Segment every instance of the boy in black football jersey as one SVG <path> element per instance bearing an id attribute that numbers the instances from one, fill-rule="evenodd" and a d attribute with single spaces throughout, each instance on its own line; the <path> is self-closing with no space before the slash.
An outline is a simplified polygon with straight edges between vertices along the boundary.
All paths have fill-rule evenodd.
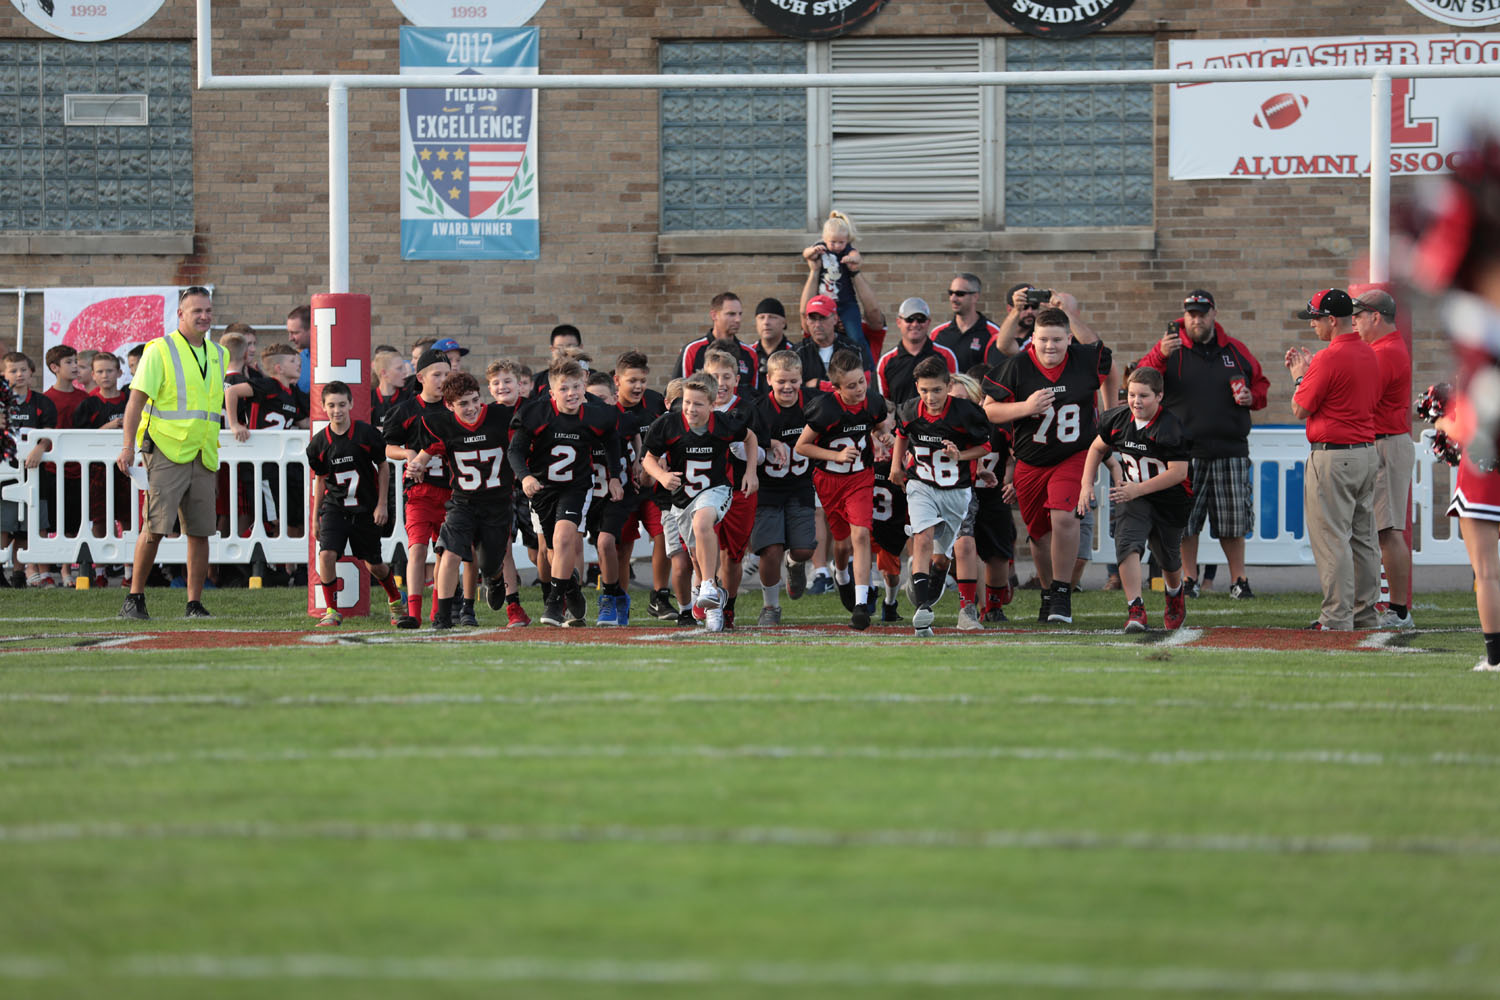
<path id="1" fill-rule="evenodd" d="M 489 364 L 486 369 L 487 387 L 494 402 L 516 409 L 523 398 L 523 391 L 529 385 L 530 377 L 524 373 L 524 367 L 512 359 L 500 359 Z M 519 580 L 511 547 L 507 546 L 502 569 L 505 586 L 505 606 L 508 628 L 529 626 L 531 620 L 520 603 Z M 533 553 L 538 545 L 531 521 L 531 510 L 524 493 L 517 484 L 512 492 L 512 537 L 519 536 L 524 547 Z"/>
<path id="2" fill-rule="evenodd" d="M 602 442 L 609 477 L 606 489 L 610 498 L 617 501 L 623 494 L 617 411 L 587 397 L 585 370 L 572 360 L 555 363 L 548 373 L 550 392 L 526 402 L 516 414 L 507 458 L 531 505 L 539 542 L 547 547 L 538 554 L 539 573 L 545 559 L 552 587 L 541 622 L 556 626 L 582 626 L 587 609 L 575 571 L 582 564 L 582 531 L 590 504 L 593 475 L 591 456 L 594 442 Z"/>
<path id="3" fill-rule="evenodd" d="M 719 585 L 720 551 L 716 528 L 731 506 L 733 490 L 729 463 L 733 443 L 744 442 L 747 453 L 756 447 L 755 437 L 738 411 L 715 412 L 713 406 L 718 394 L 718 381 L 706 372 L 699 372 L 682 382 L 681 413 L 667 413 L 652 424 L 643 442 L 645 471 L 671 495 L 668 547 L 674 558 L 692 558 L 701 582 L 693 603 L 705 612 L 705 628 L 711 632 L 723 631 L 723 593 Z M 754 494 L 759 484 L 753 467 L 747 467 L 741 485 L 745 493 Z"/>
<path id="4" fill-rule="evenodd" d="M 759 573 L 762 584 L 763 605 L 758 624 L 767 627 L 781 624 L 780 598 L 783 557 L 801 565 L 812 557 L 816 543 L 816 501 L 809 458 L 793 451 L 806 422 L 803 414 L 802 365 L 799 355 L 789 349 L 774 352 L 766 361 L 765 377 L 771 393 L 756 402 L 753 415 L 765 438 L 762 459 L 761 488 L 749 547 L 760 557 Z M 789 597 L 801 598 L 801 586 L 794 594 L 789 589 Z M 805 586 L 805 566 L 799 575 Z"/>
<path id="5" fill-rule="evenodd" d="M 1085 455 L 1095 435 L 1096 396 L 1111 370 L 1112 354 L 1086 326 L 1072 332 L 1067 312 L 1049 307 L 1038 313 L 1030 345 L 985 380 L 985 412 L 993 423 L 1013 422 L 1013 449 L 1017 461 L 1013 479 L 1019 508 L 1030 535 L 1037 576 L 1043 587 L 1039 621 L 1071 623 L 1071 573 L 1079 548 L 1078 486 Z"/>
<path id="6" fill-rule="evenodd" d="M 868 391 L 867 377 L 859 355 L 850 351 L 836 351 L 829 362 L 828 372 L 834 391 L 817 398 L 804 407 L 806 424 L 794 451 L 815 461 L 814 486 L 821 500 L 834 546 L 835 579 L 844 605 L 851 613 L 851 627 L 859 631 L 870 625 L 869 586 L 872 559 L 871 530 L 873 519 L 874 449 L 876 437 L 887 437 L 890 417 L 885 399 Z"/>
<path id="7" fill-rule="evenodd" d="M 19 448 L 21 430 L 55 428 L 57 424 L 57 410 L 51 399 L 31 389 L 36 367 L 27 354 L 16 351 L 5 354 L 0 361 L 15 402 L 9 414 L 9 426 Z M 0 552 L 14 542 L 16 551 L 26 546 L 25 523 L 20 520 L 17 502 L 7 501 L 0 505 Z M 34 444 L 22 458 L 18 450 L 17 457 L 26 468 L 37 468 L 41 463 L 41 455 L 51 447 L 51 439 L 33 437 Z M 19 583 L 13 578 L 16 586 L 51 586 L 37 564 L 27 564 L 22 572 L 18 571 Z M 47 524 L 49 500 L 53 493 L 44 479 L 42 508 L 38 521 Z"/>
<path id="8" fill-rule="evenodd" d="M 670 585 L 670 560 L 667 556 L 662 521 L 662 510 L 667 504 L 658 484 L 644 473 L 638 450 L 632 462 L 631 477 L 640 491 L 640 503 L 626 520 L 620 535 L 619 580 L 629 580 L 628 562 L 635 542 L 644 529 L 652 543 L 652 593 L 647 614 L 656 619 L 675 620 L 679 610 L 673 606 Z M 621 354 L 616 362 L 613 376 L 616 389 L 616 404 L 621 412 L 632 416 L 641 434 L 668 409 L 662 394 L 648 387 L 650 371 L 648 358 L 641 352 L 628 351 Z"/>
<path id="9" fill-rule="evenodd" d="M 511 407 L 497 403 L 483 404 L 478 381 L 471 375 L 462 371 L 448 374 L 443 386 L 445 413 L 427 412 L 421 420 L 429 440 L 410 463 L 419 476 L 431 457 L 444 456 L 450 470 L 451 493 L 439 535 L 441 553 L 435 576 L 434 594 L 438 609 L 433 629 L 453 628 L 461 572 L 465 562 L 473 562 L 488 585 L 488 602 L 493 611 L 502 608 L 505 588 L 501 567 L 511 539 L 511 497 L 515 483 L 507 459 L 513 413 Z"/>
<path id="10" fill-rule="evenodd" d="M 735 607 L 743 573 L 743 562 L 749 546 L 759 500 L 758 491 L 737 491 L 733 492 L 730 509 L 716 526 L 720 551 L 720 578 L 724 599 L 722 610 L 725 630 L 732 630 L 735 624 Z M 739 394 L 740 372 L 738 359 L 726 351 L 713 347 L 705 354 L 702 370 L 714 378 L 718 387 L 713 409 L 718 413 L 732 413 L 754 430 L 755 416 L 751 401 Z M 759 450 L 748 443 L 735 443 L 730 452 L 730 483 L 745 479 L 758 466 Z M 757 433 L 752 440 L 759 441 Z"/>
<path id="11" fill-rule="evenodd" d="M 385 441 L 370 424 L 352 419 L 352 390 L 342 381 L 331 381 L 322 388 L 321 397 L 329 425 L 313 437 L 306 450 L 309 468 L 314 475 L 313 500 L 317 516 L 317 574 L 326 609 L 318 625 L 324 627 L 338 626 L 343 622 L 337 599 L 337 562 L 347 549 L 383 587 L 387 597 L 391 624 L 395 626 L 405 610 L 403 596 L 396 587 L 391 568 L 381 559 L 379 526 L 390 518 L 386 500 L 390 472 L 385 457 Z"/>
<path id="12" fill-rule="evenodd" d="M 905 486 L 911 535 L 913 596 L 917 606 L 912 619 L 916 635 L 931 637 L 933 617 L 929 579 L 934 551 L 945 553 L 953 546 L 971 503 L 971 464 L 990 449 L 990 424 L 978 404 L 949 395 L 951 376 L 944 358 L 930 357 L 918 363 L 913 372 L 917 396 L 897 407 L 896 438 L 890 465 L 890 479 L 894 486 Z M 955 561 L 960 597 L 958 628 L 966 630 L 982 629 L 976 607 L 977 561 L 960 550 Z"/>
<path id="13" fill-rule="evenodd" d="M 403 487 L 406 540 L 406 576 L 408 612 L 398 623 L 399 628 L 416 629 L 421 625 L 423 596 L 427 586 L 427 558 L 429 547 L 438 542 L 451 490 L 447 465 L 441 457 L 434 457 L 418 472 L 412 460 L 431 439 L 422 422 L 424 415 L 443 412 L 443 385 L 451 371 L 446 353 L 429 349 L 418 357 L 415 376 L 419 394 L 397 405 L 388 415 L 382 429 L 388 459 L 406 463 Z M 436 621 L 436 602 L 434 597 L 433 616 Z"/>
<path id="14" fill-rule="evenodd" d="M 588 380 L 588 394 L 609 407 L 617 416 L 616 433 L 627 470 L 620 500 L 610 500 L 607 488 L 609 480 L 602 443 L 596 443 L 593 450 L 594 478 L 588 518 L 588 537 L 597 550 L 600 594 L 596 625 L 602 627 L 625 627 L 629 625 L 630 598 L 623 585 L 628 579 L 629 548 L 620 544 L 626 522 L 633 516 L 642 500 L 642 495 L 628 471 L 638 463 L 640 436 L 635 415 L 620 410 L 613 375 L 603 372 L 592 372 Z"/>
<path id="15" fill-rule="evenodd" d="M 1185 596 L 1182 591 L 1180 541 L 1192 509 L 1193 495 L 1188 476 L 1191 443 L 1182 424 L 1161 405 L 1165 385 L 1160 371 L 1142 365 L 1129 374 L 1126 405 L 1108 411 L 1100 417 L 1099 432 L 1088 453 L 1080 483 L 1079 511 L 1083 512 L 1094 499 L 1094 483 L 1100 465 L 1113 450 L 1123 469 L 1123 481 L 1110 489 L 1110 500 L 1117 505 L 1113 518 L 1116 553 L 1122 590 L 1129 605 L 1125 633 L 1145 632 L 1149 626 L 1142 599 L 1141 558 L 1147 543 L 1162 570 L 1166 587 L 1165 628 L 1175 631 L 1185 620 Z"/>
<path id="16" fill-rule="evenodd" d="M 110 352 L 98 352 L 89 365 L 95 388 L 74 413 L 75 427 L 82 429 L 114 429 L 122 427 L 128 395 L 117 386 L 122 367 L 118 358 Z M 106 469 L 96 463 L 90 466 L 90 516 L 96 537 L 110 537 L 112 525 L 106 523 Z M 111 519 L 128 529 L 131 488 L 129 478 L 117 469 L 112 469 L 114 494 Z M 102 573 L 103 567 L 96 565 L 96 573 Z M 101 585 L 96 575 L 95 586 Z"/>

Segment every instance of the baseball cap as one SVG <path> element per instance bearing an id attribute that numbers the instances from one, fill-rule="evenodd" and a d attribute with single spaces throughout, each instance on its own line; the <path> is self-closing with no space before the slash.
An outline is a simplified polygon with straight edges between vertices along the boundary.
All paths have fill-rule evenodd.
<path id="1" fill-rule="evenodd" d="M 818 295 L 809 299 L 806 308 L 806 313 L 822 316 L 831 316 L 837 312 L 836 304 L 832 298 L 826 295 Z"/>
<path id="2" fill-rule="evenodd" d="M 755 315 L 768 314 L 776 315 L 785 318 L 785 309 L 781 301 L 773 297 L 768 297 L 761 300 L 755 307 Z"/>
<path id="3" fill-rule="evenodd" d="M 1202 289 L 1195 289 L 1187 294 L 1183 301 L 1183 310 L 1190 312 L 1205 312 L 1215 308 L 1215 301 L 1211 293 Z"/>
<path id="4" fill-rule="evenodd" d="M 1390 294 L 1382 290 L 1372 289 L 1363 293 L 1354 299 L 1353 307 L 1355 313 L 1372 312 L 1378 313 L 1387 318 L 1394 318 L 1396 314 L 1396 308 L 1394 300 Z"/>
<path id="5" fill-rule="evenodd" d="M 902 302 L 898 311 L 899 318 L 906 319 L 913 315 L 921 314 L 929 317 L 933 314 L 926 301 L 918 297 L 910 297 Z"/>
<path id="6" fill-rule="evenodd" d="M 437 341 L 432 345 L 434 350 L 444 352 L 457 350 L 461 357 L 470 353 L 469 350 L 460 346 L 457 341 L 451 338 L 444 338 Z"/>
<path id="7" fill-rule="evenodd" d="M 1353 301 L 1345 290 L 1335 288 L 1319 291 L 1310 298 L 1306 309 L 1300 311 L 1295 315 L 1300 319 L 1308 319 L 1330 317 L 1347 317 L 1353 314 Z"/>
<path id="8" fill-rule="evenodd" d="M 419 373 L 432 365 L 439 363 L 448 364 L 449 360 L 446 353 L 435 345 L 423 352 L 418 359 L 415 369 Z"/>

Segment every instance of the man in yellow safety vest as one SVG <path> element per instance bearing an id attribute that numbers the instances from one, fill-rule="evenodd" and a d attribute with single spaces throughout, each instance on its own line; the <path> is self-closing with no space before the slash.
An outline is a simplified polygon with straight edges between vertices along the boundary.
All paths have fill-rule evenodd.
<path id="1" fill-rule="evenodd" d="M 143 591 L 161 540 L 172 531 L 176 520 L 187 539 L 187 618 L 211 617 L 200 601 L 208 568 L 208 537 L 215 529 L 215 499 L 218 462 L 218 438 L 223 407 L 226 351 L 207 337 L 212 323 L 212 301 L 209 289 L 193 285 L 179 295 L 177 329 L 148 344 L 133 378 L 123 424 L 124 444 L 116 465 L 127 475 L 139 447 L 147 473 L 146 520 L 135 549 L 131 588 L 119 616 L 143 621 L 148 618 Z"/>

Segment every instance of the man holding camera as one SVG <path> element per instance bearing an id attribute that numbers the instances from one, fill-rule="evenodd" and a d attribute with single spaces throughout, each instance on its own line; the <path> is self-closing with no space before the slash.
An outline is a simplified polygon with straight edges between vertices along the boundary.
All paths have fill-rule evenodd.
<path id="1" fill-rule="evenodd" d="M 1199 597 L 1198 538 L 1206 521 L 1224 551 L 1232 579 L 1231 597 L 1245 600 L 1253 597 L 1244 566 L 1245 540 L 1253 521 L 1251 471 L 1249 455 L 1250 412 L 1267 406 L 1269 383 L 1257 360 L 1243 343 L 1229 336 L 1216 321 L 1216 303 L 1211 292 L 1197 288 L 1184 297 L 1182 318 L 1168 322 L 1166 333 L 1138 363 L 1163 373 L 1166 408 L 1185 425 L 1192 443 L 1189 477 L 1194 493 L 1194 505 L 1181 546 L 1186 593 L 1193 598 Z"/>

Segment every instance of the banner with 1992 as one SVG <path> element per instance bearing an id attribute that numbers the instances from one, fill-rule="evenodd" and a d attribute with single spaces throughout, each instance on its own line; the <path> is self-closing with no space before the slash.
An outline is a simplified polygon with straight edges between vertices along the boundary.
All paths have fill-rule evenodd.
<path id="1" fill-rule="evenodd" d="M 502 78 L 535 75 L 538 71 L 538 30 L 534 28 L 436 28 L 402 27 L 400 41 L 402 75 L 454 72 L 475 77 L 473 86 L 442 89 L 417 89 L 401 91 L 401 243 L 403 260 L 537 259 L 539 255 L 539 209 L 536 130 L 537 91 L 498 86 Z"/>

